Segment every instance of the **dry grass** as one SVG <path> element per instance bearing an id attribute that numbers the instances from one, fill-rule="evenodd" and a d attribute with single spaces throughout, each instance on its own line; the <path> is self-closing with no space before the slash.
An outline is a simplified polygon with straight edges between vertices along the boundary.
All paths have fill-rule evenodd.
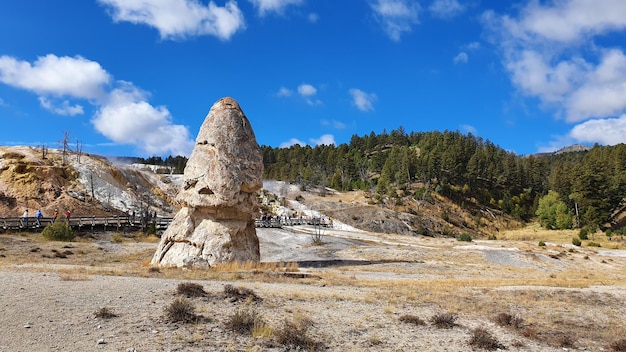
<path id="1" fill-rule="evenodd" d="M 241 308 L 227 318 L 225 325 L 227 329 L 234 331 L 241 334 L 247 334 L 252 335 L 256 328 L 256 334 L 266 334 L 267 325 L 257 311 L 246 308 Z"/>
<path id="2" fill-rule="evenodd" d="M 307 319 L 285 319 L 280 327 L 275 332 L 275 338 L 278 343 L 290 349 L 300 350 L 315 351 L 322 348 L 323 344 L 310 336 L 309 329 L 313 324 L 313 322 Z"/>
<path id="3" fill-rule="evenodd" d="M 620 339 L 622 340 L 618 340 L 611 343 L 609 347 L 611 351 L 616 352 L 626 352 L 626 339 Z"/>
<path id="4" fill-rule="evenodd" d="M 443 329 L 450 329 L 458 325 L 456 321 L 458 317 L 457 314 L 448 312 L 444 313 L 438 313 L 432 316 L 429 320 L 432 325 L 438 328 Z"/>
<path id="5" fill-rule="evenodd" d="M 118 317 L 118 315 L 114 313 L 113 312 L 112 310 L 106 307 L 102 307 L 94 313 L 94 314 L 96 318 L 105 319 L 110 319 L 116 317 Z"/>
<path id="6" fill-rule="evenodd" d="M 494 335 L 484 328 L 479 327 L 472 330 L 470 334 L 471 336 L 469 343 L 472 347 L 491 351 L 501 349 L 505 349 L 506 347 L 500 343 Z"/>
<path id="7" fill-rule="evenodd" d="M 207 293 L 201 285 L 196 283 L 189 282 L 185 282 L 178 285 L 176 290 L 177 294 L 185 296 L 188 298 L 197 297 L 206 297 Z"/>
<path id="8" fill-rule="evenodd" d="M 166 307 L 166 315 L 168 319 L 172 322 L 179 322 L 186 323 L 197 322 L 201 317 L 195 314 L 195 307 L 192 302 L 186 299 L 182 298 L 177 298 Z"/>

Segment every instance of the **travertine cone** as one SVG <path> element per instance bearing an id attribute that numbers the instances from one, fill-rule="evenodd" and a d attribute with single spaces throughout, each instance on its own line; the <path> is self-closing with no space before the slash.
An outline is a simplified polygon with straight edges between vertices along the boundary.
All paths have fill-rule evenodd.
<path id="1" fill-rule="evenodd" d="M 258 208 L 256 193 L 262 186 L 262 177 L 263 165 L 261 151 L 249 122 L 236 101 L 231 98 L 223 98 L 214 104 L 200 129 L 194 149 L 187 163 L 183 177 L 183 188 L 177 196 L 183 207 L 176 215 L 172 223 L 162 236 L 159 246 L 152 260 L 152 265 L 169 266 L 205 266 L 217 263 L 236 261 L 256 261 L 260 260 L 259 247 L 254 222 Z"/>

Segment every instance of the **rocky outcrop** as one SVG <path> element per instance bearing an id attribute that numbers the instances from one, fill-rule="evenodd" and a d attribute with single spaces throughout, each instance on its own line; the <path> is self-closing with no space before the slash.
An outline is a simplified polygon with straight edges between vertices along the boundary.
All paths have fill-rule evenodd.
<path id="1" fill-rule="evenodd" d="M 171 224 L 162 236 L 160 243 L 151 263 L 160 266 L 211 266 L 217 263 L 255 261 L 260 259 L 259 244 L 254 223 L 258 208 L 257 191 L 261 189 L 263 165 L 261 151 L 249 122 L 237 102 L 231 98 L 223 98 L 215 103 L 206 117 L 197 137 L 195 146 L 184 171 L 183 184 L 177 200 L 182 204 L 181 210 L 176 214 Z"/>

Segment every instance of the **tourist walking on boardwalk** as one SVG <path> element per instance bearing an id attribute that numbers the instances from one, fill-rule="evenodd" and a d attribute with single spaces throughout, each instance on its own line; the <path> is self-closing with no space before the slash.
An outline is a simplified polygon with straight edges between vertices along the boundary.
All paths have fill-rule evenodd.
<path id="1" fill-rule="evenodd" d="M 65 213 L 65 218 L 66 222 L 69 222 L 71 214 L 69 210 L 68 209 Z"/>
<path id="2" fill-rule="evenodd" d="M 41 219 L 42 217 L 42 213 L 40 209 L 38 209 L 35 215 L 37 219 Z"/>
<path id="3" fill-rule="evenodd" d="M 28 209 L 26 209 L 23 214 L 23 219 L 25 226 L 28 226 L 28 220 L 29 214 Z"/>

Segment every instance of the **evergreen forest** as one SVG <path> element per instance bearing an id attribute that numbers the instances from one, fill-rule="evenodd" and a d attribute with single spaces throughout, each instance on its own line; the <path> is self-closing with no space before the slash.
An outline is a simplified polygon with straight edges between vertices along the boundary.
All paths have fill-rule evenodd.
<path id="1" fill-rule="evenodd" d="M 353 135 L 349 144 L 308 146 L 294 145 L 288 148 L 261 146 L 264 163 L 264 178 L 292 182 L 306 187 L 314 185 L 345 191 L 360 189 L 378 198 L 385 197 L 398 198 L 410 196 L 419 199 L 432 190 L 462 205 L 468 202 L 497 209 L 525 222 L 538 218 L 543 227 L 560 229 L 577 227 L 595 229 L 620 228 L 625 225 L 614 223 L 614 215 L 623 210 L 626 193 L 626 145 L 606 146 L 597 145 L 585 151 L 523 156 L 507 151 L 482 138 L 456 131 L 406 132 L 402 126 L 395 130 L 362 136 Z"/>

